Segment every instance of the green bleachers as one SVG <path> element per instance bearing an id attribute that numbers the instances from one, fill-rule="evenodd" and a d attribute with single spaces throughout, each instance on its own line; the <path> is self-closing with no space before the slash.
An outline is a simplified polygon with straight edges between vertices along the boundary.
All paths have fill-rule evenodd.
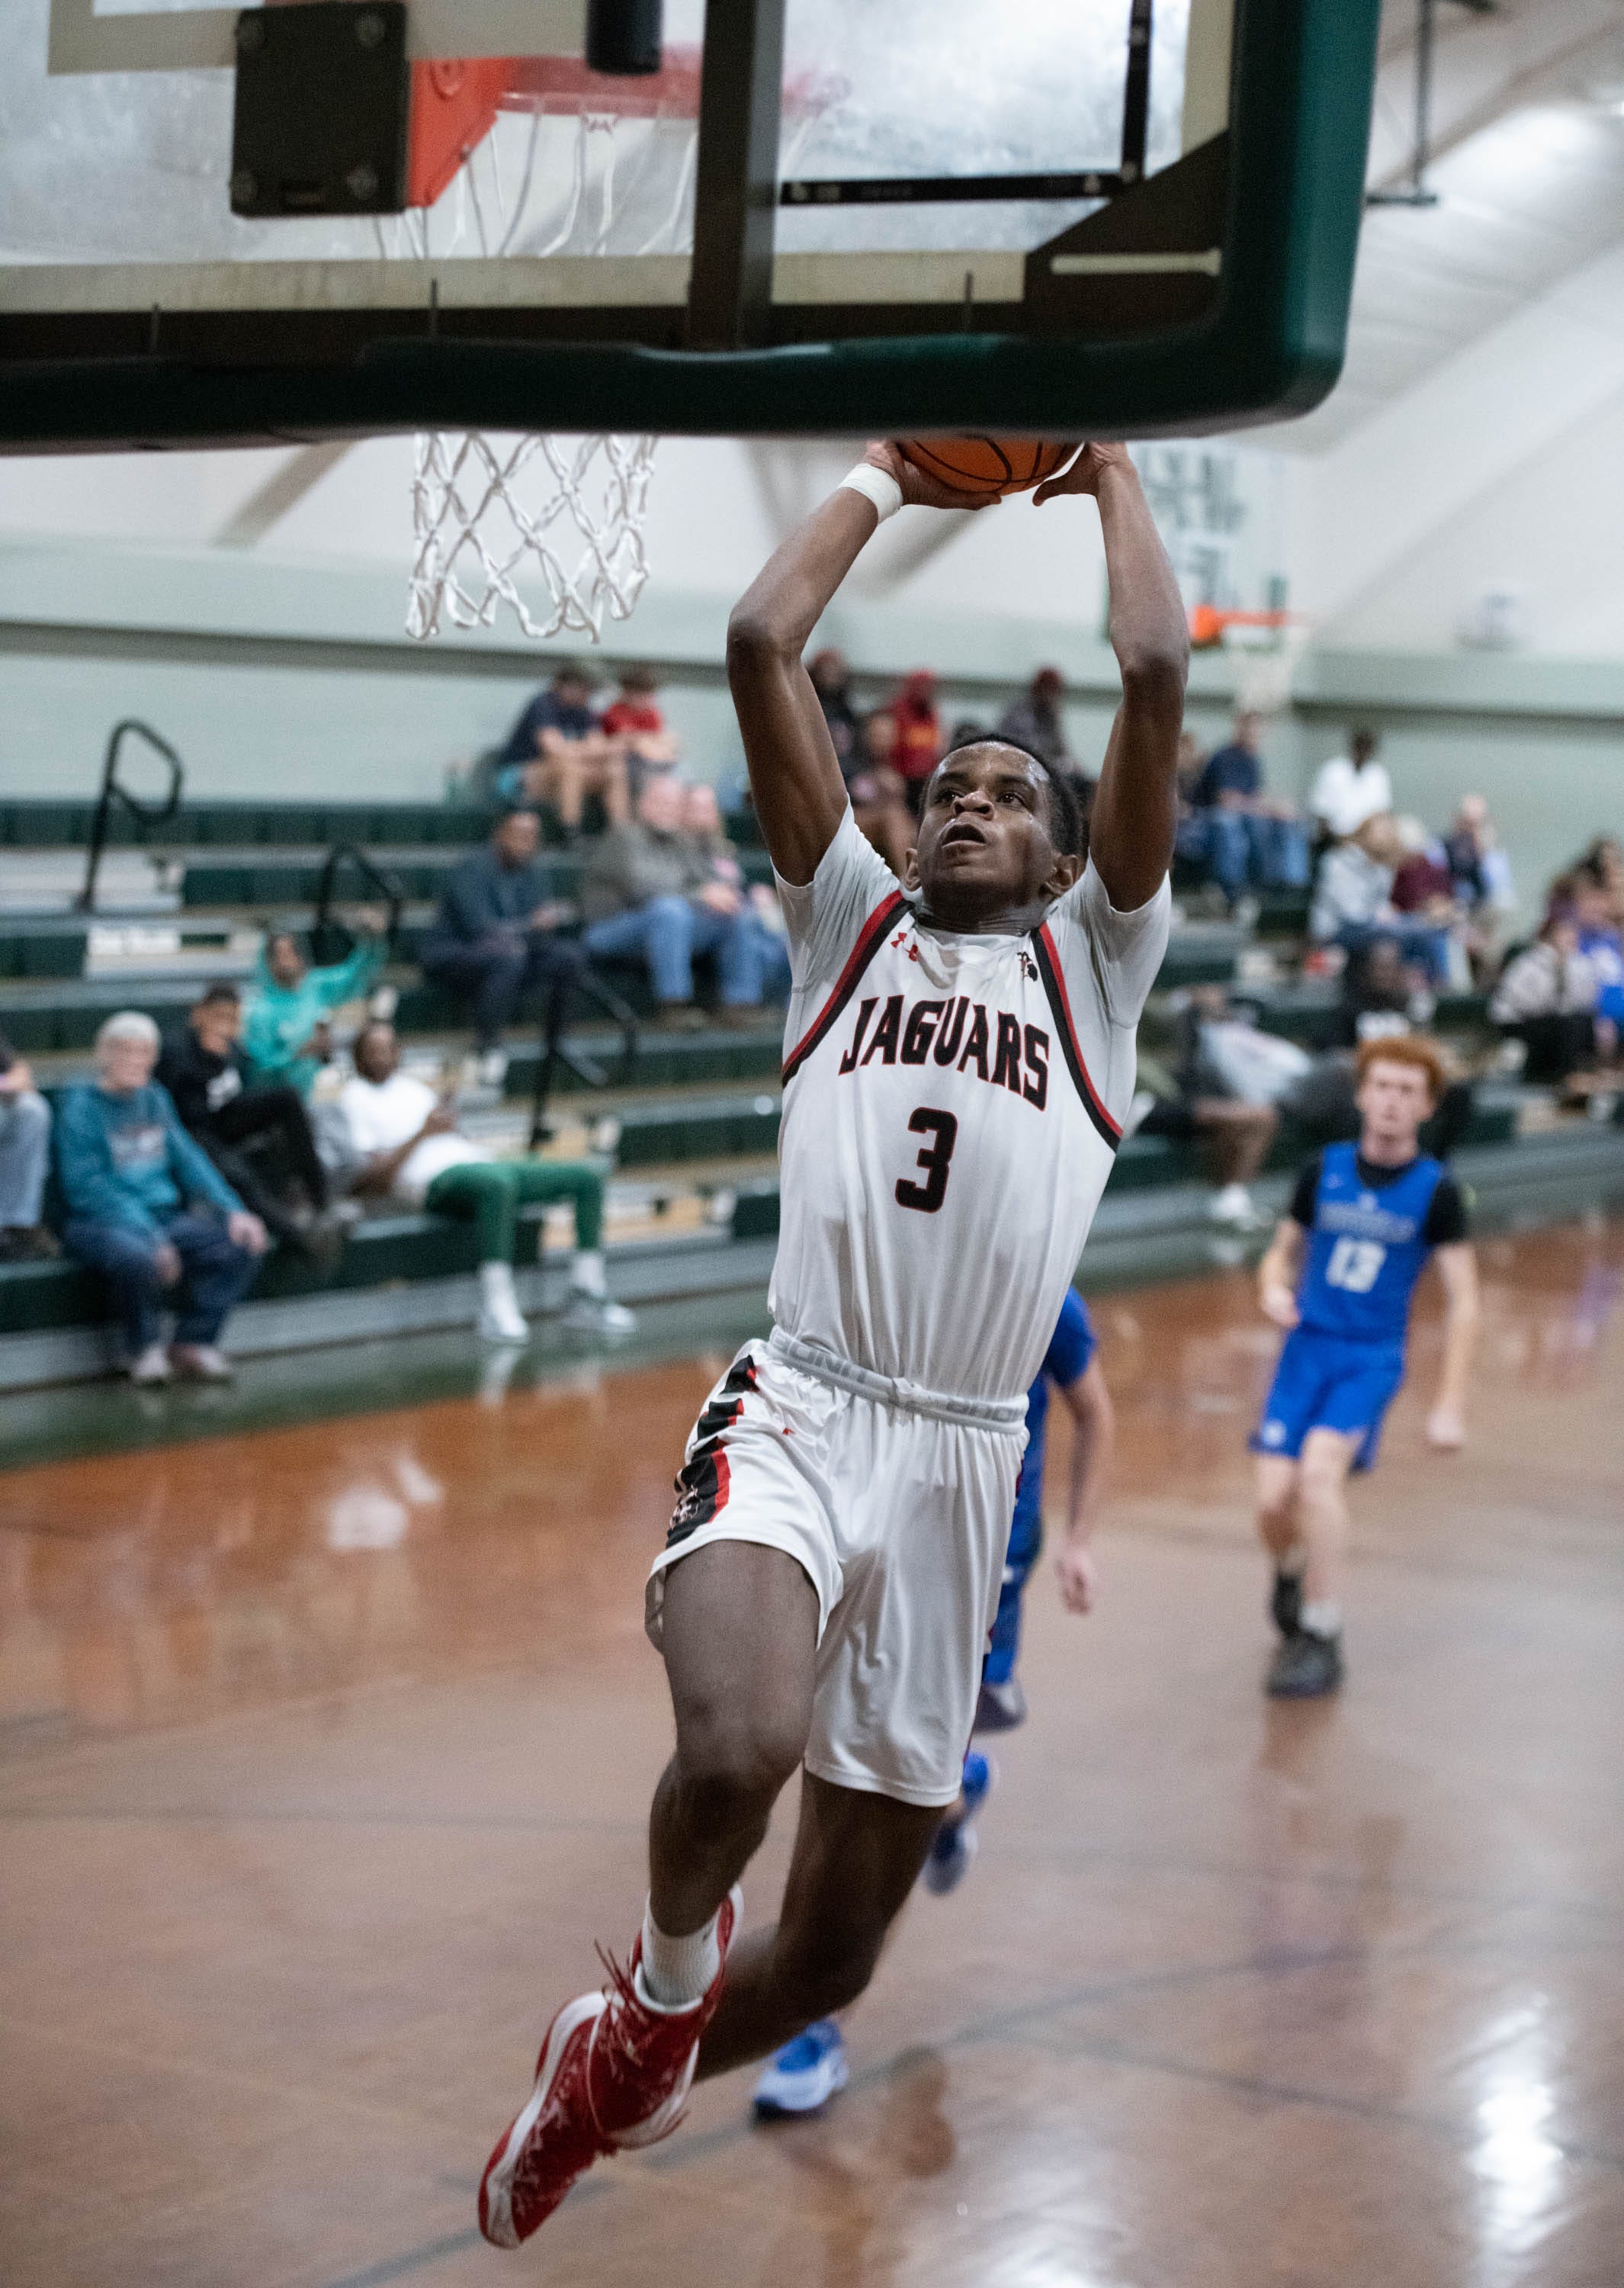
<path id="1" fill-rule="evenodd" d="M 440 804 L 284 804 L 209 800 L 185 802 L 173 818 L 146 830 L 119 805 L 109 814 L 107 846 L 208 847 L 280 846 L 348 842 L 377 848 L 416 845 L 461 846 L 481 839 L 489 830 L 489 819 L 481 810 Z M 38 849 L 85 846 L 90 840 L 95 811 L 94 800 L 66 801 L 22 799 L 0 802 L 0 847 Z"/>
<path id="2" fill-rule="evenodd" d="M 28 979 L 75 979 L 82 975 L 88 943 L 88 926 L 69 918 L 0 918 L 0 980 Z"/>

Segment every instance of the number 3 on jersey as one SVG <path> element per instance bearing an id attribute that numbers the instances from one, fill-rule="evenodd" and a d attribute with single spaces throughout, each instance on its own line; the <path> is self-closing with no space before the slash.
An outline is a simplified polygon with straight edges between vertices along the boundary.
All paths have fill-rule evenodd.
<path id="1" fill-rule="evenodd" d="M 923 1184 L 905 1177 L 896 1181 L 895 1196 L 899 1205 L 926 1212 L 936 1212 L 943 1204 L 957 1132 L 957 1118 L 947 1111 L 922 1108 L 915 1111 L 908 1121 L 909 1132 L 931 1137 L 934 1140 L 917 1154 L 917 1165 L 926 1177 Z"/>
<path id="2" fill-rule="evenodd" d="M 1343 1235 L 1336 1241 L 1327 1261 L 1324 1275 L 1328 1284 L 1351 1293 L 1369 1293 L 1386 1258 L 1386 1249 L 1380 1243 Z"/>

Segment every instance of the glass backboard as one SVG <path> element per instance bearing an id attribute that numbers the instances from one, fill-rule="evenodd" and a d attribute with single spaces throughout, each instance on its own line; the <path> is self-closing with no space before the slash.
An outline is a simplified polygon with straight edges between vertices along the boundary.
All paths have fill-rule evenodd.
<path id="1" fill-rule="evenodd" d="M 360 0 L 241 11 L 130 0 L 0 0 L 0 445 L 20 448 L 355 433 L 427 424 L 644 430 L 1161 429 L 1271 416 L 1324 393 L 1340 361 L 1367 128 L 1377 0 L 666 0 L 662 68 L 614 78 L 584 66 L 585 0 Z M 295 36 L 346 42 L 337 77 L 305 61 Z M 383 144 L 368 143 L 376 83 Z"/>

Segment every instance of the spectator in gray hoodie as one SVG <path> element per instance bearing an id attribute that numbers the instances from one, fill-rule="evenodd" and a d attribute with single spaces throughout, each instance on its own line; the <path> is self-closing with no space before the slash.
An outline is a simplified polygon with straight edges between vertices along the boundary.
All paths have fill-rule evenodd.
<path id="1" fill-rule="evenodd" d="M 684 830 L 684 790 L 671 774 L 661 774 L 645 784 L 634 817 L 612 826 L 590 851 L 582 888 L 585 949 L 593 958 L 638 957 L 646 963 L 659 1006 L 659 1022 L 675 1029 L 693 1029 L 704 1023 L 693 1002 L 693 959 L 697 954 L 715 954 L 724 1021 L 753 1022 L 763 998 L 762 952 L 751 908 L 740 886 L 715 878 L 711 854 Z"/>

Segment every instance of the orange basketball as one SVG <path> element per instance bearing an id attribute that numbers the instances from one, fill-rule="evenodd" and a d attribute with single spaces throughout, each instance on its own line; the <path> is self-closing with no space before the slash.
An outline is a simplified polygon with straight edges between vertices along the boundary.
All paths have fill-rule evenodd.
<path id="1" fill-rule="evenodd" d="M 1073 446 L 1021 438 L 963 435 L 899 441 L 902 455 L 947 487 L 970 498 L 982 499 L 1030 489 L 1065 465 L 1075 449 Z"/>

